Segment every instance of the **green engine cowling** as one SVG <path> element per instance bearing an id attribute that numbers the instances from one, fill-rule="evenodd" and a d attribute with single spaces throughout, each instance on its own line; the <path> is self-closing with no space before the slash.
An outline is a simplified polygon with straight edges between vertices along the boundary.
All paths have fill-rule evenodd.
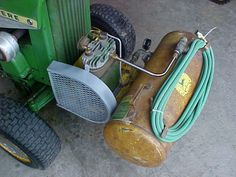
<path id="1" fill-rule="evenodd" d="M 0 69 L 23 88 L 29 91 L 34 100 L 30 99 L 29 104 L 32 110 L 37 111 L 46 104 L 53 98 L 48 77 L 47 68 L 54 59 L 64 63 L 72 64 L 79 56 L 79 52 L 76 47 L 79 39 L 90 31 L 91 22 L 90 17 L 90 1 L 86 0 L 34 0 L 21 0 L 21 3 L 17 0 L 2 0 L 0 3 L 0 30 L 2 33 L 11 35 L 17 30 L 25 30 L 24 35 L 18 39 L 14 36 L 12 37 L 19 46 L 19 49 L 14 57 L 12 57 L 7 61 L 0 61 Z M 0 42 L 5 39 L 3 34 L 2 40 L 0 36 Z"/>

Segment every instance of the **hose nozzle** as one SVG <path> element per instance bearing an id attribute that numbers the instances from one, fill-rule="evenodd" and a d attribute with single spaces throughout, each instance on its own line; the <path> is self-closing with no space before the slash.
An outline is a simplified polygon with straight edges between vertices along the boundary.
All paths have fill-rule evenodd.
<path id="1" fill-rule="evenodd" d="M 175 52 L 178 56 L 183 53 L 187 45 L 188 41 L 187 37 L 182 37 L 178 43 L 174 51 L 174 54 Z"/>

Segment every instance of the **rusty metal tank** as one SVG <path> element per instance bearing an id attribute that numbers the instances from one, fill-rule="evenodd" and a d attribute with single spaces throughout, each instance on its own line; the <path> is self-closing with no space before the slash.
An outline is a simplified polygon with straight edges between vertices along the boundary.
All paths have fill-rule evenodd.
<path id="1" fill-rule="evenodd" d="M 158 166 L 166 159 L 168 151 L 169 151 L 173 143 L 160 142 L 153 133 L 150 123 L 150 115 L 152 100 L 168 76 L 173 68 L 164 76 L 159 78 L 150 76 L 144 73 L 139 73 L 139 74 L 126 95 L 121 101 L 114 113 L 110 122 L 105 125 L 104 132 L 104 137 L 107 144 L 121 157 L 135 164 L 146 167 L 153 167 Z M 181 80 L 177 85 L 167 104 L 164 114 L 167 127 L 171 127 L 178 119 L 184 110 L 190 99 L 193 93 L 198 81 L 203 63 L 202 56 L 202 51 L 198 51 L 194 57 L 190 64 L 181 78 L 186 80 L 185 84 L 181 85 Z M 175 31 L 168 34 L 163 38 L 145 68 L 157 73 L 164 70 L 172 59 L 173 52 L 178 42 L 182 37 L 186 36 L 190 42 L 197 37 L 191 33 Z"/>

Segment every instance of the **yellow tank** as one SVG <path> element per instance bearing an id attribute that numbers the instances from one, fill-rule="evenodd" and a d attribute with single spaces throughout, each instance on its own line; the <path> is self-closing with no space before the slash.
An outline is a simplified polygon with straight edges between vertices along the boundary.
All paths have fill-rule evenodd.
<path id="1" fill-rule="evenodd" d="M 150 167 L 154 167 L 159 165 L 166 159 L 168 151 L 169 151 L 173 143 L 167 143 L 159 141 L 155 136 L 152 131 L 150 123 L 150 113 L 152 101 L 158 91 L 171 72 L 172 68 L 164 77 L 156 78 L 140 72 L 127 94 L 121 101 L 113 115 L 111 121 L 104 127 L 104 137 L 107 144 L 124 159 L 141 166 Z M 203 63 L 202 56 L 202 51 L 198 51 L 183 75 L 180 80 L 185 78 L 185 82 L 178 82 L 183 84 L 177 84 L 176 88 L 168 101 L 164 114 L 165 120 L 168 127 L 172 126 L 179 118 L 185 108 L 193 93 L 198 81 Z M 182 32 L 176 31 L 178 32 L 171 32 L 164 37 L 150 59 L 145 68 L 156 73 L 162 72 L 168 65 L 172 58 L 173 52 L 177 44 L 182 37 L 186 36 L 190 42 L 196 37 L 192 33 Z"/>

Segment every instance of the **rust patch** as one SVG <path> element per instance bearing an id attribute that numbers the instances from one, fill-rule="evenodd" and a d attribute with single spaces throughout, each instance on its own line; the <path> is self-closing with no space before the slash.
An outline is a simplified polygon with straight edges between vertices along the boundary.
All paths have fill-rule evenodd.
<path id="1" fill-rule="evenodd" d="M 150 111 L 152 107 L 152 99 L 154 99 L 157 92 L 161 87 L 171 72 L 171 69 L 164 77 L 158 78 L 152 77 L 144 73 L 139 73 L 136 79 L 132 85 L 126 96 L 133 96 L 132 104 L 126 116 L 119 120 L 113 120 L 107 124 L 104 130 L 104 136 L 106 141 L 109 146 L 123 158 L 138 165 L 149 167 L 159 166 L 165 159 L 173 143 L 167 143 L 158 141 L 154 135 L 150 123 Z M 194 57 L 189 66 L 185 72 L 191 80 L 191 84 L 185 85 L 185 82 L 181 92 L 182 95 L 175 89 L 167 104 L 164 112 L 164 116 L 167 127 L 172 126 L 179 118 L 189 101 L 197 84 L 201 72 L 202 64 L 202 51 L 199 51 Z M 160 72 L 164 70 L 172 58 L 173 51 L 181 37 L 186 36 L 191 41 L 195 37 L 193 34 L 184 32 L 173 32 L 168 34 L 163 38 L 158 47 L 152 56 L 145 68 L 154 72 Z M 129 124 L 125 123 L 129 120 Z"/>

